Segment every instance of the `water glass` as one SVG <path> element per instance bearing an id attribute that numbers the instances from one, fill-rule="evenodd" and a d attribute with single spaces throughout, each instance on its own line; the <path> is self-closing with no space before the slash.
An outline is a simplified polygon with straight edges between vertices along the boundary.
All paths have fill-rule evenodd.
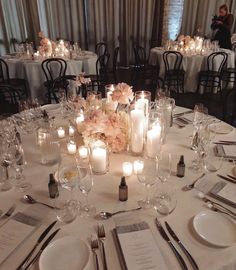
<path id="1" fill-rule="evenodd" d="M 161 154 L 157 157 L 157 176 L 161 182 L 166 182 L 169 178 L 171 174 L 171 153 L 163 151 L 163 152 L 159 153 Z"/>

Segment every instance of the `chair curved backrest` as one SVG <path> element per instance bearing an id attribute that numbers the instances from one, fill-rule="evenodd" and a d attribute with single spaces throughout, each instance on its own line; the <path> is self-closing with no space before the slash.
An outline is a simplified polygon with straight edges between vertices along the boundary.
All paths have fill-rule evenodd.
<path id="1" fill-rule="evenodd" d="M 215 52 L 211 54 L 207 57 L 207 67 L 208 71 L 214 71 L 218 73 L 221 73 L 222 70 L 226 64 L 228 56 L 227 53 L 223 52 Z"/>
<path id="2" fill-rule="evenodd" d="M 0 59 L 0 82 L 5 84 L 9 84 L 9 71 L 8 66 L 6 62 L 6 61 L 1 58 Z"/>
<path id="3" fill-rule="evenodd" d="M 100 79 L 105 77 L 107 73 L 109 60 L 110 56 L 110 54 L 105 54 L 100 56 L 99 56 L 96 62 L 96 70 L 97 78 Z"/>
<path id="4" fill-rule="evenodd" d="M 171 70 L 174 71 L 180 71 L 183 60 L 183 56 L 180 52 L 174 51 L 167 51 L 163 53 L 163 58 L 165 65 L 165 71 L 167 72 Z"/>
<path id="5" fill-rule="evenodd" d="M 147 59 L 146 57 L 146 53 L 145 49 L 141 46 L 137 45 L 134 45 L 133 49 L 135 58 L 135 66 L 140 67 L 145 66 L 146 64 Z"/>
<path id="6" fill-rule="evenodd" d="M 6 102 L 12 105 L 18 106 L 18 102 L 20 99 L 20 95 L 18 91 L 14 88 L 8 85 L 0 85 L 0 99 L 1 103 Z"/>
<path id="7" fill-rule="evenodd" d="M 67 69 L 67 64 L 65 60 L 60 58 L 51 58 L 44 60 L 41 65 L 45 76 L 48 83 L 54 81 L 54 79 L 58 78 L 59 77 L 64 77 Z M 56 72 L 53 71 L 52 65 L 55 65 Z"/>
<path id="8" fill-rule="evenodd" d="M 104 42 L 100 42 L 96 44 L 96 53 L 98 56 L 99 57 L 103 55 L 107 54 L 107 47 L 108 47 L 106 43 Z"/>
<path id="9" fill-rule="evenodd" d="M 113 71 L 116 71 L 117 67 L 117 63 L 119 51 L 119 49 L 121 48 L 117 47 L 114 49 L 113 60 Z"/>

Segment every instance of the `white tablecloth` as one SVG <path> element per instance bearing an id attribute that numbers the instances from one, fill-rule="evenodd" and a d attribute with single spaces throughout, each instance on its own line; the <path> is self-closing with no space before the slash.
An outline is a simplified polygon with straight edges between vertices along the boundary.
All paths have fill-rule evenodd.
<path id="1" fill-rule="evenodd" d="M 196 92 L 198 83 L 198 75 L 201 70 L 206 70 L 207 68 L 206 63 L 207 65 L 207 59 L 208 55 L 183 55 L 183 60 L 182 67 L 185 72 L 185 77 L 184 88 L 185 92 Z M 162 78 L 164 78 L 165 70 L 165 66 L 164 61 L 162 56 L 164 52 L 163 48 L 159 47 L 158 47 L 151 49 L 151 51 L 149 60 L 149 64 L 154 65 L 159 65 L 160 68 L 159 75 Z M 233 51 L 227 50 L 223 50 L 228 54 L 227 67 L 230 68 L 234 68 L 235 66 L 235 54 Z"/>
<path id="2" fill-rule="evenodd" d="M 24 79 L 28 82 L 31 98 L 38 98 L 41 103 L 47 101 L 45 95 L 47 91 L 43 84 L 46 80 L 44 73 L 43 73 L 41 65 L 42 61 L 22 60 L 15 58 L 4 57 L 4 58 L 8 65 L 10 78 L 20 78 Z M 87 75 L 96 75 L 96 67 L 97 55 L 91 52 L 88 55 L 81 57 L 76 60 L 66 60 L 67 64 L 67 68 L 66 75 L 77 75 L 83 71 Z"/>
<path id="3" fill-rule="evenodd" d="M 163 224 L 164 219 L 170 223 L 179 237 L 197 262 L 200 270 L 236 270 L 236 246 L 225 248 L 217 248 L 209 245 L 199 239 L 193 231 L 192 222 L 194 216 L 206 208 L 202 200 L 198 199 L 196 190 L 185 192 L 181 190 L 183 186 L 197 178 L 198 175 L 192 173 L 187 167 L 195 155 L 190 149 L 189 143 L 190 141 L 189 137 L 192 133 L 193 127 L 189 126 L 181 129 L 175 127 L 171 128 L 164 150 L 169 151 L 173 154 L 172 160 L 172 175 L 169 180 L 177 190 L 178 202 L 175 211 L 167 217 L 160 219 Z M 128 178 L 127 182 L 129 189 L 129 198 L 127 202 L 118 202 L 118 186 L 120 182 L 122 166 L 122 162 L 127 161 L 132 161 L 138 158 L 127 154 L 112 154 L 110 157 L 110 172 L 105 175 L 99 176 L 95 176 L 94 186 L 90 194 L 90 201 L 97 207 L 97 212 L 102 211 L 113 211 L 127 209 L 137 206 L 137 201 L 144 198 L 144 187 L 140 184 L 135 176 Z M 47 188 L 49 173 L 56 171 L 57 167 L 45 166 L 39 164 L 39 153 L 36 149 L 35 142 L 35 138 L 32 134 L 23 137 L 28 163 L 24 171 L 27 181 L 31 182 L 33 186 L 32 190 L 28 192 L 36 198 L 43 201 L 49 202 Z M 56 236 L 54 240 L 68 235 L 81 238 L 89 245 L 89 241 L 91 234 L 96 234 L 96 225 L 100 221 L 93 217 L 89 218 L 84 218 L 78 217 L 72 224 L 62 225 L 58 222 L 56 227 L 60 226 L 61 230 Z M 1 270 L 17 269 L 16 268 L 32 247 L 37 238 L 47 225 L 55 219 L 54 211 L 45 208 L 45 217 L 48 212 L 43 225 L 26 241 L 0 266 Z M 157 244 L 167 263 L 168 269 L 173 270 L 177 270 L 181 269 L 175 257 L 167 244 L 161 237 L 154 224 L 154 219 L 156 215 L 152 209 L 148 211 L 136 211 L 133 215 L 139 215 L 141 220 L 145 220 L 149 223 Z M 103 222 L 107 233 L 107 238 L 105 242 L 105 247 L 107 254 L 108 270 L 121 270 L 111 231 L 115 225 L 113 218 Z M 17 204 L 16 212 L 29 207 L 20 200 L 23 194 L 10 189 L 10 191 L 0 193 L 0 208 L 9 206 L 13 203 Z M 175 176 L 177 160 L 182 153 L 185 157 L 186 165 L 186 176 L 180 179 Z M 232 163 L 225 161 L 219 173 L 223 174 L 230 173 L 233 167 Z M 236 135 L 236 130 L 225 136 L 217 135 L 216 140 L 221 139 L 235 139 Z M 85 268 L 88 270 L 95 269 L 93 263 L 93 257 L 90 251 L 89 265 Z M 215 174 L 210 174 L 206 176 L 214 180 L 218 180 Z M 32 269 L 38 269 L 38 263 L 36 263 Z M 178 113 L 184 109 L 177 108 Z"/>

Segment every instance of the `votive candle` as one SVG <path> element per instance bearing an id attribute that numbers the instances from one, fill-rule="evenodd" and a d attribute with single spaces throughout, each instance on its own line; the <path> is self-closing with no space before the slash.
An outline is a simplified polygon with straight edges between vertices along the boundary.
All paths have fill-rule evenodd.
<path id="1" fill-rule="evenodd" d="M 88 157 L 88 148 L 85 146 L 81 146 L 79 149 L 79 156 L 84 159 Z"/>
<path id="2" fill-rule="evenodd" d="M 131 162 L 123 162 L 122 166 L 123 172 L 123 176 L 131 176 L 133 171 L 133 166 Z"/>
<path id="3" fill-rule="evenodd" d="M 65 136 L 65 129 L 63 127 L 59 127 L 57 130 L 58 137 L 60 138 L 64 138 Z"/>
<path id="4" fill-rule="evenodd" d="M 71 140 L 72 141 L 69 141 L 67 145 L 67 149 L 69 154 L 75 154 L 77 150 L 76 143 L 75 142 Z"/>
<path id="5" fill-rule="evenodd" d="M 134 174 L 141 174 L 143 172 L 144 164 L 142 160 L 136 160 L 133 162 L 133 166 Z"/>

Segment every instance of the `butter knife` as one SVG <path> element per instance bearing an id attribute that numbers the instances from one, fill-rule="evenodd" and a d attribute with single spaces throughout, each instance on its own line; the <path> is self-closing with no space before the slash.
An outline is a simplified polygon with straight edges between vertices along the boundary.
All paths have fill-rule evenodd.
<path id="1" fill-rule="evenodd" d="M 198 270 L 199 268 L 197 264 L 191 255 L 179 239 L 178 237 L 167 222 L 165 222 L 165 225 L 168 231 L 172 237 L 178 244 L 185 254 L 191 264 L 193 268 L 193 269 Z"/>
<path id="2" fill-rule="evenodd" d="M 162 237 L 169 245 L 171 249 L 175 255 L 180 265 L 183 270 L 188 270 L 187 266 L 184 260 L 180 254 L 171 241 L 161 224 L 158 220 L 157 217 L 155 221 L 156 223 L 157 229 L 158 229 Z"/>
<path id="3" fill-rule="evenodd" d="M 25 267 L 27 263 L 32 256 L 34 252 L 39 245 L 50 231 L 53 228 L 57 221 L 55 221 L 49 225 L 43 232 L 39 237 L 36 243 L 26 257 L 18 267 L 16 270 L 25 269 Z"/>
<path id="4" fill-rule="evenodd" d="M 60 229 L 60 228 L 55 231 L 47 238 L 38 252 L 35 256 L 30 262 L 26 268 L 23 268 L 27 270 L 28 269 L 32 267 L 33 265 L 38 259 L 42 253 L 43 251 L 48 245 L 52 239 L 53 239 Z"/>

